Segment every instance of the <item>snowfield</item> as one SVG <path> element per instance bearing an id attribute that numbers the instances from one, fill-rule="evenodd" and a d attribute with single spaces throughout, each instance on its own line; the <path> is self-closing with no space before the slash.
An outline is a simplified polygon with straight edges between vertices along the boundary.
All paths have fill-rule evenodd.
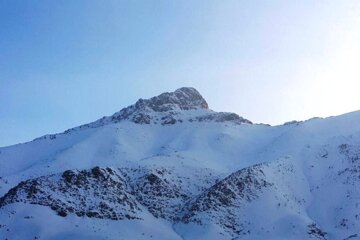
<path id="1" fill-rule="evenodd" d="M 0 239 L 19 239 L 336 239 L 360 239 L 360 111 L 323 119 L 317 118 L 302 122 L 292 122 L 279 126 L 256 124 L 233 113 L 219 113 L 208 109 L 207 103 L 194 88 L 182 88 L 170 93 L 165 93 L 147 100 L 140 99 L 137 103 L 114 114 L 91 123 L 68 130 L 63 133 L 47 135 L 26 143 L 0 148 Z"/>

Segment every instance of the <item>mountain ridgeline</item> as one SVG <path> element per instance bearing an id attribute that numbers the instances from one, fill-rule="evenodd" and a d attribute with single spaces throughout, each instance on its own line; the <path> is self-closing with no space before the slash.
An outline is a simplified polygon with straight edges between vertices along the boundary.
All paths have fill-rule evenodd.
<path id="1" fill-rule="evenodd" d="M 112 115 L 58 134 L 46 135 L 27 143 L 0 148 L 0 239 L 328 239 L 360 239 L 360 111 L 336 117 L 322 119 L 316 118 L 303 122 L 293 122 L 278 126 L 256 124 L 234 113 L 217 112 L 210 110 L 206 101 L 195 88 L 181 88 L 173 92 L 165 93 L 149 99 L 142 99 Z"/>

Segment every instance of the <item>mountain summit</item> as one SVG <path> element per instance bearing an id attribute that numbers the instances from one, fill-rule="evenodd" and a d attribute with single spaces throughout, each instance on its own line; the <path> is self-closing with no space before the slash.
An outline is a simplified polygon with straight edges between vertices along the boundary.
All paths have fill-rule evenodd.
<path id="1" fill-rule="evenodd" d="M 170 125 L 178 123 L 189 122 L 227 122 L 235 124 L 253 124 L 250 120 L 244 118 L 234 113 L 222 112 L 216 112 L 209 109 L 207 102 L 195 88 L 189 87 L 183 87 L 171 92 L 166 92 L 149 99 L 140 99 L 134 104 L 122 109 L 111 116 L 104 117 L 96 121 L 67 131 L 71 131 L 75 129 L 91 127 L 92 128 L 123 121 L 129 121 L 138 124 L 155 124 Z"/>
<path id="2" fill-rule="evenodd" d="M 208 109 L 208 105 L 206 101 L 195 88 L 187 87 L 182 87 L 173 92 L 169 92 L 163 93 L 159 95 L 146 100 L 140 99 L 136 102 L 135 107 L 139 110 L 143 110 L 147 108 L 151 109 L 156 112 L 164 112 L 172 110 L 180 110 L 203 109 Z"/>
<path id="3" fill-rule="evenodd" d="M 216 123 L 226 123 L 239 125 L 242 124 L 252 124 L 251 121 L 240 116 L 235 113 L 223 112 L 216 112 L 210 109 L 207 102 L 195 88 L 189 87 L 183 87 L 171 92 L 166 92 L 149 99 L 140 99 L 134 104 L 124 108 L 110 116 L 106 116 L 93 122 L 69 129 L 60 134 L 91 128 L 98 128 L 106 125 L 119 123 L 120 122 L 131 122 L 137 124 L 154 124 L 169 125 L 185 123 L 197 123 L 201 122 Z M 47 138 L 54 139 L 58 134 L 50 134 L 34 139 L 36 140 Z"/>

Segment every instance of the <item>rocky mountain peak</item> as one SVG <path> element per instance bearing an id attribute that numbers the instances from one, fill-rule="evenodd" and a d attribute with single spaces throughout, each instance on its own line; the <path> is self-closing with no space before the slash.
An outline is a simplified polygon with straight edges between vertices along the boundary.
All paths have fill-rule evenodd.
<path id="1" fill-rule="evenodd" d="M 122 121 L 130 121 L 137 124 L 151 124 L 172 125 L 177 123 L 190 122 L 204 122 L 223 123 L 225 122 L 237 124 L 252 124 L 252 122 L 234 113 L 222 112 L 217 112 L 210 110 L 206 101 L 196 89 L 191 87 L 183 87 L 171 92 L 166 92 L 154 97 L 147 99 L 140 99 L 134 104 L 124 108 L 110 116 L 104 117 L 93 122 L 70 129 L 66 130 L 64 134 L 80 129 L 101 127 L 108 124 L 121 122 Z M 45 138 L 56 139 L 56 134 L 50 134 L 36 139 L 36 140 Z"/>
<path id="2" fill-rule="evenodd" d="M 135 104 L 121 110 L 110 117 L 111 122 L 118 122 L 124 120 L 129 120 L 138 124 L 152 124 L 150 123 L 166 125 L 184 122 L 232 122 L 237 124 L 248 123 L 252 124 L 250 121 L 241 117 L 236 114 L 232 113 L 215 112 L 210 110 L 206 101 L 195 88 L 187 87 L 183 87 L 171 92 L 166 92 L 149 99 L 139 99 Z M 102 121 L 107 121 L 109 118 L 99 120 L 101 121 L 96 123 L 102 124 Z M 196 110 L 189 114 L 188 110 Z"/>
<path id="3" fill-rule="evenodd" d="M 201 109 L 208 109 L 208 105 L 205 99 L 201 95 L 195 88 L 187 87 L 182 87 L 173 92 L 166 92 L 159 95 L 146 100 L 140 99 L 136 102 L 135 107 L 138 110 L 142 110 L 148 108 L 156 112 L 163 112 L 178 109 L 182 110 Z"/>

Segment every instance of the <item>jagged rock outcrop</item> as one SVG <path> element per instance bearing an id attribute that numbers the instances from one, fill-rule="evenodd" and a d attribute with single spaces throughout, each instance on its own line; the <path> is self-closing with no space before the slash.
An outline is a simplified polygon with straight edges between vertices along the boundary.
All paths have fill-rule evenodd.
<path id="1" fill-rule="evenodd" d="M 80 217 L 91 217 L 103 219 L 121 220 L 122 219 L 141 219 L 141 214 L 143 209 L 147 209 L 153 216 L 173 221 L 178 221 L 181 217 L 184 206 L 196 193 L 203 190 L 199 188 L 212 184 L 215 180 L 204 171 L 200 178 L 205 178 L 208 180 L 201 183 L 193 182 L 182 176 L 178 176 L 169 169 L 163 168 L 148 169 L 146 168 L 107 168 L 95 167 L 89 170 L 68 170 L 60 174 L 55 174 L 28 180 L 20 183 L 1 198 L 0 199 L 0 208 L 6 205 L 13 203 L 20 202 L 46 206 L 57 212 L 61 216 L 65 217 L 69 214 L 74 214 Z M 189 189 L 197 189 L 195 192 Z"/>
<path id="2" fill-rule="evenodd" d="M 242 123 L 252 124 L 252 122 L 246 119 L 241 117 L 238 115 L 234 113 L 218 112 L 216 113 L 212 113 L 205 115 L 195 117 L 194 119 L 192 118 L 188 121 L 193 122 L 231 122 L 237 124 L 244 124 Z"/>
<path id="3" fill-rule="evenodd" d="M 165 169 L 158 169 L 154 171 L 147 171 L 143 172 L 140 176 L 132 178 L 130 181 L 133 188 L 133 192 L 139 202 L 148 209 L 148 211 L 158 218 L 163 218 L 169 220 L 175 221 L 180 214 L 184 203 L 193 197 L 191 192 L 187 191 L 179 184 L 173 179 L 176 178 L 181 181 L 186 181 L 186 179 L 182 179 L 176 176 L 171 176 L 169 179 L 171 172 Z"/>
<path id="4" fill-rule="evenodd" d="M 96 167 L 90 170 L 84 170 L 80 171 L 72 170 L 66 170 L 62 175 L 56 174 L 32 179 L 22 182 L 12 189 L 4 196 L 0 200 L 0 207 L 11 203 L 20 202 L 47 206 L 58 213 L 58 215 L 63 216 L 70 214 L 75 214 L 80 217 L 84 216 L 88 217 L 103 218 L 115 220 L 126 219 L 138 219 L 140 215 L 141 209 L 135 197 L 130 193 L 130 189 L 124 177 L 118 172 L 110 168 L 104 168 Z"/>
<path id="5" fill-rule="evenodd" d="M 338 146 L 339 152 L 339 153 L 343 155 L 343 160 L 345 168 L 337 173 L 340 176 L 344 176 L 345 178 L 345 183 L 354 185 L 356 182 L 360 180 L 360 146 L 353 145 L 347 144 L 342 144 Z"/>
<path id="6" fill-rule="evenodd" d="M 308 232 L 309 236 L 314 237 L 316 239 L 324 240 L 328 239 L 326 237 L 327 233 L 323 231 L 319 228 L 320 227 L 315 224 L 317 223 L 313 223 L 308 225 Z"/>
<path id="7" fill-rule="evenodd" d="M 236 232 L 240 232 L 235 220 L 227 215 L 232 208 L 240 208 L 242 203 L 256 198 L 260 190 L 272 185 L 265 178 L 261 164 L 235 172 L 206 190 L 198 189 L 202 193 L 197 197 L 196 192 L 190 190 L 199 185 L 210 185 L 211 181 L 207 183 L 190 182 L 187 178 L 174 174 L 171 170 L 164 168 L 155 169 L 137 168 L 124 168 L 120 169 L 95 167 L 89 170 L 68 170 L 63 173 L 40 177 L 22 182 L 0 199 L 0 207 L 13 203 L 20 202 L 48 206 L 62 217 L 72 214 L 82 217 L 92 217 L 116 220 L 127 219 L 141 219 L 141 212 L 146 209 L 157 218 L 162 218 L 176 222 L 194 222 L 202 224 L 201 218 L 197 217 L 199 213 L 206 212 L 216 224 Z M 205 174 L 200 178 L 210 180 L 214 183 L 215 178 Z"/>
<path id="8" fill-rule="evenodd" d="M 153 97 L 147 100 L 141 99 L 136 102 L 134 106 L 137 110 L 144 110 L 148 108 L 156 112 L 164 112 L 174 110 L 208 109 L 208 105 L 206 101 L 200 94 L 196 89 L 188 87 L 184 87 L 170 93 L 169 92 L 163 93 L 158 96 Z"/>
<path id="9" fill-rule="evenodd" d="M 214 223 L 219 225 L 225 229 L 231 234 L 238 235 L 243 231 L 241 223 L 236 214 L 237 210 L 235 209 L 240 209 L 246 202 L 250 202 L 258 197 L 262 190 L 273 185 L 273 183 L 268 182 L 264 173 L 263 168 L 267 166 L 263 164 L 259 164 L 235 172 L 205 191 L 190 204 L 188 205 L 182 220 L 184 223 L 194 222 L 198 224 L 203 224 L 204 220 L 207 221 L 209 220 Z"/>
<path id="10" fill-rule="evenodd" d="M 236 114 L 232 113 L 220 113 L 214 112 L 208 109 L 208 105 L 206 101 L 195 88 L 182 87 L 184 88 L 177 89 L 175 92 L 159 94 L 161 95 L 145 100 L 143 99 L 138 100 L 135 104 L 123 109 L 109 118 L 112 122 L 116 122 L 124 120 L 129 120 L 135 123 L 140 124 L 160 123 L 160 124 L 165 125 L 179 123 L 186 121 L 193 122 L 201 122 L 205 121 L 212 122 L 233 122 L 238 124 L 245 123 L 251 123 L 250 121 L 240 117 Z M 202 110 L 198 116 L 192 117 L 186 115 L 186 111 L 190 110 Z"/>

